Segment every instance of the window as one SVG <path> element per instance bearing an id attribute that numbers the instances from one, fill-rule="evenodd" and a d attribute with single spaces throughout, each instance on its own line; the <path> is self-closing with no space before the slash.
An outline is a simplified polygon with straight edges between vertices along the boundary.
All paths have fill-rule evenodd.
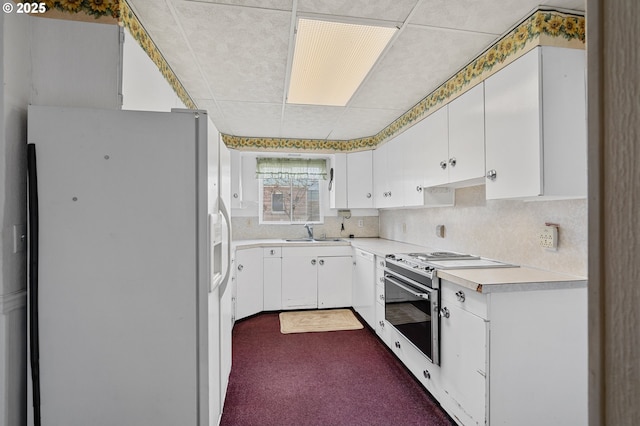
<path id="1" fill-rule="evenodd" d="M 326 187 L 321 181 L 326 179 L 326 160 L 320 159 L 258 158 L 256 171 L 259 182 L 260 206 L 260 223 L 294 224 L 299 223 L 323 223 L 321 189 Z"/>

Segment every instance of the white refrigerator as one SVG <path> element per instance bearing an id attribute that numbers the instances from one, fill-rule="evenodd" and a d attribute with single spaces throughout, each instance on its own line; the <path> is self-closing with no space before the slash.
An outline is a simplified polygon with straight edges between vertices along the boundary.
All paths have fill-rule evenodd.
<path id="1" fill-rule="evenodd" d="M 209 425 L 218 423 L 224 390 L 220 388 L 220 316 L 219 293 L 226 285 L 228 275 L 230 224 L 220 193 L 219 137 L 204 111 L 176 110 L 169 113 L 30 106 L 28 111 L 29 203 L 29 285 L 30 417 L 35 425 L 95 426 L 108 425 Z"/>

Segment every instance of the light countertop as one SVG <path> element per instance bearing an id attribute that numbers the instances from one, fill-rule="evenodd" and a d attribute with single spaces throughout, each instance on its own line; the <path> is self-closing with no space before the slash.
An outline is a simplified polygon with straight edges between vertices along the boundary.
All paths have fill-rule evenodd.
<path id="1" fill-rule="evenodd" d="M 587 278 L 528 267 L 509 267 L 502 268 L 460 269 L 438 270 L 438 277 L 481 293 L 519 291 L 587 287 Z M 233 242 L 234 249 L 245 249 L 257 247 L 290 246 L 338 246 L 350 245 L 359 249 L 381 256 L 392 253 L 422 252 L 435 251 L 439 249 L 378 238 L 345 238 L 340 241 L 299 241 L 289 242 L 283 239 L 238 240 Z"/>

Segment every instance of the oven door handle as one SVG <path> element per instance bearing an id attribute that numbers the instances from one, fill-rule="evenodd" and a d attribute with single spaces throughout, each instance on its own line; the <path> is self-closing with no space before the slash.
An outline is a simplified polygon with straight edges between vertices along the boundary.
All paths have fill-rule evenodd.
<path id="1" fill-rule="evenodd" d="M 389 270 L 385 270 L 385 277 L 389 276 L 393 278 L 403 280 L 420 289 L 429 292 L 433 290 L 428 288 L 427 287 L 420 283 L 407 277 L 398 274 L 393 271 Z"/>
<path id="2" fill-rule="evenodd" d="M 397 286 L 408 292 L 414 296 L 424 299 L 429 300 L 430 298 L 430 294 L 426 293 L 418 293 L 416 292 L 412 289 L 406 286 L 402 283 L 390 276 L 385 274 L 385 279 Z"/>

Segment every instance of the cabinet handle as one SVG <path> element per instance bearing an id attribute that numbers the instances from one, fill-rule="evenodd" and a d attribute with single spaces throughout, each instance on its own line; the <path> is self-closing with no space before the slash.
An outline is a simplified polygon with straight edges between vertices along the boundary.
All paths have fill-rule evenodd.
<path id="1" fill-rule="evenodd" d="M 427 379 L 430 379 L 431 377 L 430 372 L 428 370 L 424 370 L 423 372 L 423 376 Z"/>
<path id="2" fill-rule="evenodd" d="M 450 316 L 450 310 L 449 312 L 448 308 L 445 307 L 440 310 L 440 316 L 445 318 L 449 318 Z"/>
<path id="3" fill-rule="evenodd" d="M 366 196 L 366 198 L 370 199 L 372 196 L 372 194 L 371 193 L 367 193 Z"/>
<path id="4" fill-rule="evenodd" d="M 379 277 L 379 282 L 383 283 L 384 281 L 384 277 Z"/>
<path id="5" fill-rule="evenodd" d="M 236 198 L 240 198 L 239 197 L 238 193 L 234 193 L 233 196 L 233 198 L 238 199 Z"/>
<path id="6" fill-rule="evenodd" d="M 455 293 L 457 300 L 461 302 L 464 302 L 466 297 L 464 292 L 463 291 L 459 291 Z"/>
<path id="7" fill-rule="evenodd" d="M 452 165 L 450 166 L 455 167 L 457 162 L 456 158 L 454 157 L 453 157 L 449 159 L 449 165 Z"/>
<path id="8" fill-rule="evenodd" d="M 417 187 L 416 185 L 416 191 L 418 192 L 422 192 L 423 190 L 422 186 L 418 185 Z"/>
<path id="9" fill-rule="evenodd" d="M 379 321 L 379 323 L 380 327 L 384 328 L 384 321 L 380 320 L 382 321 Z"/>
<path id="10" fill-rule="evenodd" d="M 379 261 L 379 265 L 382 267 L 386 266 L 385 265 L 384 261 Z"/>
<path id="11" fill-rule="evenodd" d="M 382 294 L 380 294 L 379 297 L 379 299 L 384 300 L 385 298 L 386 297 Z"/>
<path id="12" fill-rule="evenodd" d="M 399 341 L 396 341 L 395 343 L 395 347 L 399 349 L 401 348 L 401 345 Z"/>
<path id="13" fill-rule="evenodd" d="M 275 250 L 273 249 L 270 250 L 270 255 L 275 255 Z"/>
<path id="14" fill-rule="evenodd" d="M 243 270 L 243 266 L 241 263 L 240 265 L 238 265 L 237 269 L 239 270 L 237 271 L 241 271 Z"/>
<path id="15" fill-rule="evenodd" d="M 444 170 L 446 169 L 447 165 L 448 164 L 444 161 L 441 161 L 440 163 L 440 167 Z"/>
<path id="16" fill-rule="evenodd" d="M 390 197 L 392 196 L 392 192 L 390 190 L 388 193 L 389 198 Z"/>
<path id="17" fill-rule="evenodd" d="M 311 261 L 311 265 L 316 265 L 316 259 L 312 259 Z"/>
<path id="18" fill-rule="evenodd" d="M 322 265 L 320 266 L 324 265 L 324 261 L 325 260 L 321 259 L 318 261 L 319 265 Z"/>
<path id="19" fill-rule="evenodd" d="M 495 181 L 497 177 L 497 171 L 494 169 L 490 169 L 492 170 L 487 171 L 486 176 L 486 178 L 491 179 L 489 180 Z"/>

